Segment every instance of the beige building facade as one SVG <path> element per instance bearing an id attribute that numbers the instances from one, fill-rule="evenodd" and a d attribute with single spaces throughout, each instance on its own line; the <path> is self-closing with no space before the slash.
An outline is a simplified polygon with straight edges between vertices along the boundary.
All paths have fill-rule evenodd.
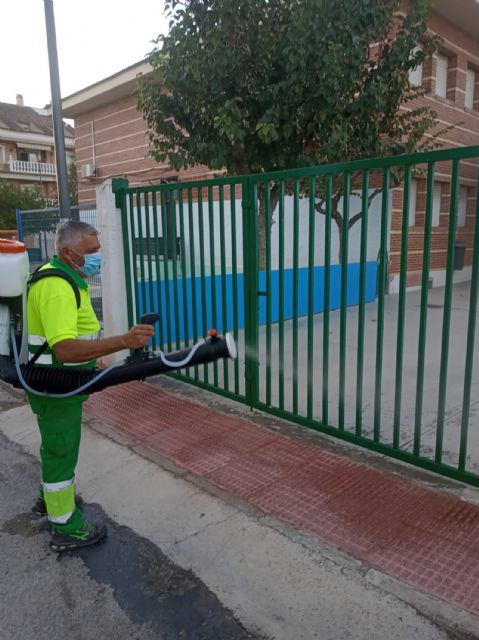
<path id="1" fill-rule="evenodd" d="M 19 93 L 14 104 L 0 102 L 0 177 L 23 189 L 39 187 L 47 201 L 57 197 L 56 167 L 52 119 L 45 109 L 40 109 L 24 106 L 22 97 Z M 67 163 L 74 161 L 74 132 L 71 126 L 65 124 L 65 144 L 67 156 Z"/>

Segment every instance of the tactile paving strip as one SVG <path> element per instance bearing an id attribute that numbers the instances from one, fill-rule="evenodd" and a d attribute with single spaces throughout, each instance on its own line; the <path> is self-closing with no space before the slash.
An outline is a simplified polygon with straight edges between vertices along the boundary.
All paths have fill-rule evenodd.
<path id="1" fill-rule="evenodd" d="M 105 390 L 92 396 L 85 406 L 86 413 L 173 460 L 178 466 L 206 477 L 214 484 L 304 531 L 315 535 L 364 562 L 422 591 L 479 615 L 479 508 L 450 495 L 423 487 L 398 476 L 378 470 L 256 426 L 244 420 L 214 411 L 151 385 L 134 382 Z"/>

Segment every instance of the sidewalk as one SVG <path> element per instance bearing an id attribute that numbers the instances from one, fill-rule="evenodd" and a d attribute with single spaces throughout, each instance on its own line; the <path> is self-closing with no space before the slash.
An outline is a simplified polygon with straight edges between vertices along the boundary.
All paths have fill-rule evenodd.
<path id="1" fill-rule="evenodd" d="M 479 616 L 479 507 L 445 491 L 431 488 L 400 475 L 379 469 L 256 425 L 243 418 L 215 410 L 154 385 L 135 382 L 94 394 L 84 408 L 87 415 L 115 429 L 128 439 L 164 456 L 177 466 L 301 531 L 311 534 L 363 563 L 428 595 Z M 476 489 L 470 492 L 476 498 Z"/>
<path id="2" fill-rule="evenodd" d="M 203 615 L 187 630 L 192 592 L 222 606 L 226 621 L 234 619 L 254 638 L 273 640 L 467 640 L 479 639 L 479 617 L 469 609 L 415 588 L 360 558 L 366 549 L 365 534 L 358 544 L 352 512 L 344 506 L 342 481 L 351 482 L 350 470 L 359 474 L 363 492 L 368 492 L 362 480 L 363 469 L 381 480 L 399 479 L 401 487 L 419 487 L 462 505 L 460 498 L 478 501 L 478 491 L 258 412 L 250 412 L 247 407 L 163 376 L 151 385 L 130 384 L 91 398 L 85 418 L 76 484 L 86 503 L 87 516 L 107 520 L 111 535 L 106 544 L 59 558 L 48 550 L 48 527 L 39 526 L 29 507 L 38 487 L 39 432 L 31 411 L 21 394 L 11 403 L 7 394 L 3 406 L 0 386 L 0 452 L 5 499 L 1 501 L 0 525 L 3 571 L 4 611 L 14 606 L 33 631 L 24 638 L 65 637 L 61 630 L 72 623 L 72 614 L 84 638 L 94 637 L 82 622 L 83 598 L 67 595 L 68 617 L 58 605 L 58 584 L 63 599 L 66 575 L 90 576 L 90 591 L 100 609 L 106 598 L 115 611 L 114 618 L 125 616 L 145 633 L 133 637 L 166 639 L 177 640 L 181 633 L 169 633 L 173 627 L 191 640 L 230 640 L 230 633 L 216 633 Z M 328 487 L 318 487 L 313 464 L 318 461 Z M 365 514 L 372 514 L 366 495 L 357 511 L 365 526 Z M 156 436 L 156 443 L 174 453 L 164 454 L 146 442 Z M 280 500 L 280 488 L 288 488 L 295 497 Z M 301 466 L 293 456 L 313 452 Z M 43 635 L 37 635 L 38 620 L 47 620 Z M 375 515 L 369 515 L 371 538 L 375 536 Z M 43 613 L 52 610 L 60 612 L 55 621 Z M 292 479 L 314 477 L 307 486 Z M 333 511 L 335 501 L 342 502 L 343 512 Z M 108 624 L 109 616 L 101 614 L 99 624 Z M 123 625 L 120 637 L 132 637 Z M 197 456 L 195 441 L 202 446 L 202 454 Z M 137 427 L 133 434 L 127 424 L 134 421 Z M 274 495 L 278 502 L 267 504 L 267 498 Z M 27 569 L 15 559 L 24 558 Z M 179 570 L 172 573 L 171 562 Z M 220 470 L 223 476 L 213 482 Z"/>

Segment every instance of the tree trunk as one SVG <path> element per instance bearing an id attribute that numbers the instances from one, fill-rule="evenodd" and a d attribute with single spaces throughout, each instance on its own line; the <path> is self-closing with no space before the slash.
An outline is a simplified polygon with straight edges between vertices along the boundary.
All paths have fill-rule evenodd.
<path id="1" fill-rule="evenodd" d="M 344 221 L 343 216 L 339 213 L 338 208 L 339 198 L 333 198 L 333 203 L 332 218 L 337 226 L 338 232 L 339 243 L 338 256 L 339 264 L 342 264 L 343 248 L 344 236 L 343 232 L 344 226 Z"/>
<path id="2" fill-rule="evenodd" d="M 344 239 L 343 232 L 343 225 L 341 224 L 335 219 L 336 224 L 338 229 L 339 247 L 338 252 L 338 260 L 340 265 L 342 264 L 343 246 Z"/>
<path id="3" fill-rule="evenodd" d="M 277 183 L 273 183 L 269 190 L 270 208 L 269 214 L 269 219 L 267 219 L 267 214 L 266 199 L 267 193 L 265 190 L 263 185 L 258 185 L 258 236 L 259 270 L 262 271 L 266 269 L 266 244 L 267 234 L 271 234 L 271 229 L 273 222 L 273 215 L 279 199 L 279 188 Z"/>

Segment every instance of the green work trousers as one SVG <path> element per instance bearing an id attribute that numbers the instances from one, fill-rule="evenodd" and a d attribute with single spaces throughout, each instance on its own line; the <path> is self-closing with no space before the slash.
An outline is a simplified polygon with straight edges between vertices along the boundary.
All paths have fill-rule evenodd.
<path id="1" fill-rule="evenodd" d="M 41 436 L 40 456 L 41 460 L 41 475 L 43 495 L 47 506 L 48 517 L 53 527 L 59 531 L 68 534 L 78 531 L 84 523 L 82 514 L 75 504 L 74 477 L 78 458 L 81 436 L 82 408 L 83 402 L 89 397 L 86 395 L 74 396 L 70 398 L 51 398 L 38 396 L 27 393 L 29 403 L 36 417 Z"/>

